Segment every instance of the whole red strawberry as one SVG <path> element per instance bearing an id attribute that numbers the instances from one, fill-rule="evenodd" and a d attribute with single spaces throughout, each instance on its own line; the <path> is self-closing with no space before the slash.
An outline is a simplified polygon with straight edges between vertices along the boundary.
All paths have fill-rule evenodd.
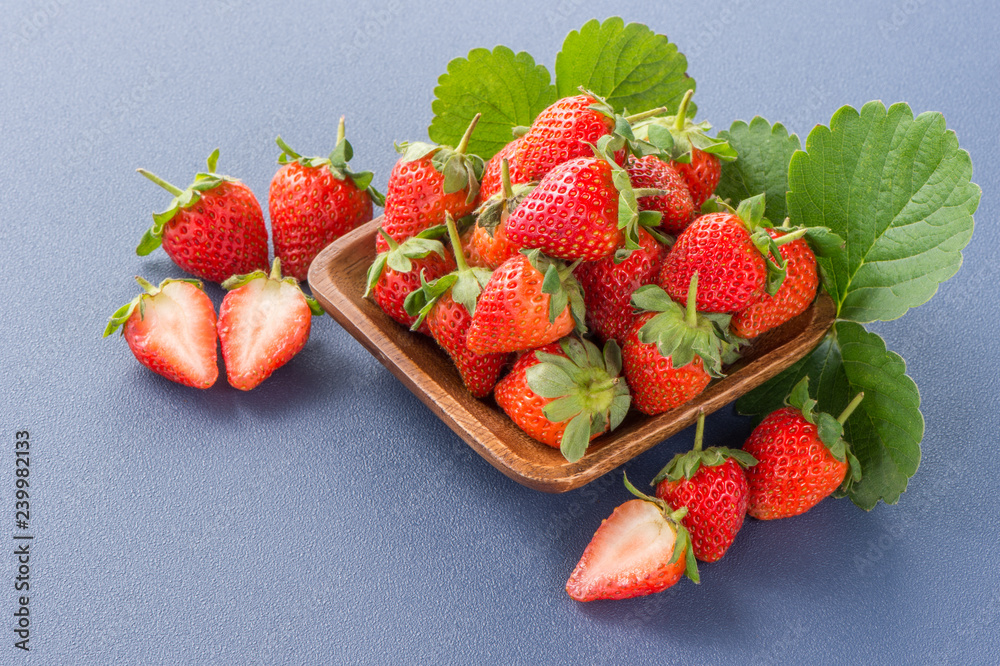
<path id="1" fill-rule="evenodd" d="M 104 333 L 105 338 L 120 327 L 128 345 L 137 360 L 151 370 L 172 381 L 197 388 L 207 388 L 213 385 L 218 377 L 217 353 L 216 317 L 213 304 L 197 280 L 165 280 L 156 288 L 141 277 L 135 278 L 145 292 L 112 314 Z"/>
<path id="2" fill-rule="evenodd" d="M 732 544 L 744 521 L 748 498 L 748 486 L 744 468 L 756 465 L 756 460 L 746 452 L 722 447 L 702 448 L 705 414 L 701 411 L 698 420 L 693 451 L 677 455 L 656 475 L 651 484 L 656 486 L 656 496 L 676 507 L 687 507 L 688 511 L 682 522 L 689 531 L 695 556 L 703 562 L 718 562 Z"/>
<path id="3" fill-rule="evenodd" d="M 389 176 L 382 228 L 386 234 L 398 243 L 430 227 L 444 225 L 446 212 L 457 219 L 469 214 L 475 209 L 478 200 L 479 182 L 483 169 L 483 160 L 477 156 L 465 154 L 469 139 L 480 117 L 478 113 L 473 119 L 458 147 L 454 148 L 425 143 L 405 143 L 396 147 L 402 154 Z M 389 247 L 380 234 L 376 239 L 376 250 L 383 253 Z"/>
<path id="4" fill-rule="evenodd" d="M 817 402 L 808 396 L 808 377 L 804 377 L 793 390 L 785 406 L 769 414 L 754 430 L 742 448 L 759 462 L 747 471 L 749 491 L 747 513 L 756 518 L 766 520 L 795 516 L 807 511 L 839 488 L 846 487 L 860 479 L 860 467 L 843 438 L 843 425 L 862 399 L 864 394 L 858 394 L 839 417 L 813 411 Z"/>
<path id="5" fill-rule="evenodd" d="M 447 214 L 446 222 L 454 253 L 457 269 L 424 285 L 407 297 L 404 306 L 409 314 L 418 316 L 414 327 L 425 323 L 431 335 L 446 352 L 455 364 L 464 383 L 474 397 L 483 398 L 490 394 L 498 380 L 508 357 L 508 353 L 478 354 L 468 348 L 467 335 L 482 287 L 490 280 L 490 270 L 472 267 L 467 264 L 454 220 Z"/>
<path id="6" fill-rule="evenodd" d="M 353 154 L 350 144 L 344 137 L 344 117 L 339 123 L 336 147 L 328 158 L 304 157 L 293 151 L 279 136 L 276 143 L 283 150 L 278 161 L 282 166 L 270 181 L 269 208 L 275 256 L 281 259 L 284 273 L 302 281 L 306 280 L 309 265 L 321 249 L 344 234 L 372 219 L 374 202 L 384 204 L 382 196 L 371 186 L 372 172 L 352 172 L 347 165 Z"/>
<path id="7" fill-rule="evenodd" d="M 479 194 L 480 200 L 484 202 L 502 191 L 503 187 L 502 180 L 502 161 L 510 159 L 519 146 L 521 138 L 519 137 L 509 143 L 486 162 L 481 180 Z M 512 183 L 525 183 L 529 182 L 515 171 L 507 176 Z"/>
<path id="8" fill-rule="evenodd" d="M 700 580 L 689 533 L 681 521 L 687 512 L 685 508 L 674 509 L 662 500 L 645 495 L 633 487 L 625 477 L 625 485 L 638 499 L 629 500 L 615 509 L 611 516 L 603 521 L 591 540 L 567 582 L 566 591 L 573 599 L 583 602 L 601 599 L 626 599 L 660 592 L 677 583 L 685 574 L 697 584 Z"/>
<path id="9" fill-rule="evenodd" d="M 578 328 L 583 328 L 584 309 L 582 291 L 569 269 L 558 261 L 547 259 L 536 250 L 523 254 L 517 254 L 496 269 L 480 295 L 467 338 L 469 349 L 480 354 L 529 350 L 557 340 Z"/>
<path id="10" fill-rule="evenodd" d="M 146 231 L 135 252 L 140 256 L 145 256 L 162 245 L 167 254 L 181 269 L 203 279 L 220 283 L 232 275 L 268 268 L 267 232 L 261 207 L 249 188 L 240 181 L 215 173 L 219 153 L 216 149 L 208 159 L 208 173 L 197 173 L 194 183 L 184 191 L 143 169 L 138 172 L 174 195 L 171 205 L 164 211 L 153 215 L 154 225 Z"/>
<path id="11" fill-rule="evenodd" d="M 506 237 L 521 247 L 539 249 L 547 255 L 566 260 L 594 261 L 610 254 L 626 239 L 618 225 L 619 192 L 614 183 L 612 163 L 600 157 L 591 156 L 574 158 L 561 163 L 549 170 L 538 185 L 510 215 L 506 223 Z"/>
<path id="12" fill-rule="evenodd" d="M 411 292 L 420 289 L 424 281 L 430 281 L 455 270 L 454 260 L 437 238 L 445 231 L 444 225 L 425 230 L 399 244 L 386 234 L 385 239 L 388 249 L 378 254 L 368 271 L 364 297 L 371 295 L 376 304 L 390 317 L 408 329 L 417 321 L 417 316 L 407 313 L 404 302 Z M 428 332 L 421 327 L 420 332 Z"/>
<path id="13" fill-rule="evenodd" d="M 591 146 L 603 137 L 611 134 L 615 127 L 614 113 L 610 106 L 596 95 L 586 93 L 560 99 L 545 109 L 537 116 L 528 130 L 517 142 L 517 146 L 508 157 L 512 166 L 512 183 L 517 184 L 540 180 L 554 167 L 566 161 L 579 157 L 591 156 L 592 152 Z M 617 152 L 620 165 L 624 157 L 624 152 Z"/>
<path id="14" fill-rule="evenodd" d="M 815 255 L 804 238 L 780 245 L 779 249 L 786 266 L 786 275 L 778 291 L 772 295 L 765 293 L 761 299 L 734 315 L 731 321 L 731 330 L 736 336 L 749 339 L 788 321 L 806 310 L 815 298 L 819 282 Z M 767 229 L 767 233 L 773 238 L 778 239 L 788 233 L 782 229 Z"/>
<path id="15" fill-rule="evenodd" d="M 664 194 L 639 197 L 638 202 L 640 210 L 656 211 L 662 214 L 660 228 L 668 234 L 677 235 L 686 228 L 693 218 L 696 209 L 687 185 L 682 177 L 672 166 L 655 155 L 649 155 L 640 158 L 630 155 L 625 166 L 634 189 L 654 189 L 663 190 Z"/>
<path id="16" fill-rule="evenodd" d="M 659 414 L 684 404 L 698 395 L 706 388 L 712 377 L 722 376 L 721 371 L 725 345 L 718 333 L 715 323 L 694 311 L 699 280 L 696 274 L 692 279 L 684 309 L 670 298 L 659 287 L 652 285 L 641 287 L 633 294 L 632 304 L 643 313 L 638 315 L 625 337 L 622 347 L 624 372 L 633 393 L 633 405 L 640 411 L 649 415 Z"/>
<path id="17" fill-rule="evenodd" d="M 508 375 L 497 384 L 494 394 L 496 402 L 516 425 L 537 441 L 559 449 L 569 462 L 575 462 L 582 458 L 591 440 L 603 433 L 616 428 L 627 413 L 630 401 L 628 386 L 620 376 L 621 362 L 620 349 L 613 341 L 606 344 L 603 353 L 587 340 L 568 337 L 520 355 Z"/>
<path id="18" fill-rule="evenodd" d="M 583 288 L 587 326 L 602 340 L 614 339 L 622 343 L 635 318 L 630 298 L 637 288 L 653 282 L 658 274 L 665 254 L 663 246 L 646 230 L 639 228 L 639 247 L 622 259 L 614 253 L 597 261 L 581 263 L 573 272 Z"/>
<path id="19" fill-rule="evenodd" d="M 534 185 L 511 185 L 508 161 L 504 158 L 501 162 L 501 191 L 485 200 L 476 210 L 476 222 L 471 233 L 470 242 L 473 251 L 489 268 L 494 269 L 519 252 L 522 247 L 509 238 L 507 232 L 507 223 L 511 214 L 534 189 Z"/>
<path id="20" fill-rule="evenodd" d="M 700 209 L 702 205 L 714 192 L 721 176 L 721 162 L 736 160 L 737 153 L 725 140 L 707 136 L 711 126 L 708 122 L 694 123 L 686 116 L 694 90 L 688 90 L 679 107 L 676 115 L 656 118 L 637 124 L 634 133 L 644 147 L 666 159 L 684 180 L 691 195 L 695 210 Z"/>
<path id="21" fill-rule="evenodd" d="M 218 333 L 226 368 L 227 379 L 232 387 L 246 391 L 253 389 L 293 358 L 305 346 L 310 334 L 312 317 L 324 313 L 318 303 L 302 292 L 296 279 L 292 277 L 282 277 L 280 259 L 275 257 L 270 274 L 258 271 L 245 275 L 234 276 L 222 284 L 228 291 L 220 307 L 218 322 Z"/>
<path id="22" fill-rule="evenodd" d="M 700 275 L 697 307 L 699 311 L 715 313 L 735 313 L 758 301 L 767 293 L 777 292 L 784 274 L 784 265 L 778 246 L 782 241 L 773 240 L 762 225 L 764 205 L 762 194 L 741 203 L 735 212 L 717 212 L 699 216 L 679 236 L 667 255 L 657 281 L 674 300 L 683 300 L 694 272 Z"/>

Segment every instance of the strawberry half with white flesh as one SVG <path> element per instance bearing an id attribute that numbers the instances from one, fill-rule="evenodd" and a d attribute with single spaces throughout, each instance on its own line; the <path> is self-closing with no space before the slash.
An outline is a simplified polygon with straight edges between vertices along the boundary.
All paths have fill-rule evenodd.
<path id="1" fill-rule="evenodd" d="M 686 507 L 674 511 L 670 505 L 661 500 L 644 494 L 635 488 L 625 476 L 625 485 L 637 498 L 620 505 L 599 527 L 568 580 L 566 590 L 573 599 L 584 602 L 601 599 L 624 599 L 656 593 L 666 589 L 678 582 L 685 574 L 697 584 L 700 580 L 689 534 L 681 521 L 687 513 Z"/>
<path id="2" fill-rule="evenodd" d="M 223 300 L 218 319 L 218 330 L 229 383 L 239 390 L 251 390 L 270 376 L 274 371 L 288 362 L 305 346 L 310 333 L 312 316 L 321 315 L 323 311 L 317 302 L 303 293 L 294 277 L 281 277 L 280 259 L 275 258 L 270 275 L 260 271 L 227 279 L 221 286 L 230 290 Z"/>
<path id="3" fill-rule="evenodd" d="M 215 309 L 211 301 L 202 289 L 202 283 L 197 280 L 165 280 L 156 287 L 137 275 L 136 280 L 145 292 L 116 311 L 110 318 L 104 333 L 105 338 L 121 327 L 123 335 L 137 360 L 151 370 L 172 381 L 197 388 L 208 388 L 214 384 L 218 376 Z"/>

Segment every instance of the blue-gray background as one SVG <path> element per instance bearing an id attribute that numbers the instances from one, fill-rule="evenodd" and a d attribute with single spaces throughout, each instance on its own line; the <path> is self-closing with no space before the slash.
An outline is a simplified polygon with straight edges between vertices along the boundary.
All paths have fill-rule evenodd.
<path id="1" fill-rule="evenodd" d="M 998 19 L 993 3 L 920 0 L 889 2 L 617 2 L 403 3 L 250 2 L 102 3 L 99 8 L 63 0 L 4 2 L 0 27 L 0 304 L 0 554 L 0 662 L 33 664 L 340 663 L 700 663 L 795 662 L 996 663 L 1000 658 L 996 477 L 998 237 Z M 921 467 L 899 504 L 864 513 L 846 501 L 827 501 L 803 517 L 768 524 L 749 520 L 726 559 L 703 569 L 700 587 L 685 581 L 662 595 L 634 601 L 580 605 L 565 596 L 564 581 L 602 518 L 627 497 L 617 472 L 575 492 L 551 497 L 519 486 L 478 458 L 329 317 L 319 320 L 304 352 L 248 395 L 220 383 L 204 393 L 170 383 L 138 366 L 121 340 L 99 337 L 109 313 L 136 294 L 135 273 L 154 281 L 180 273 L 162 253 L 138 259 L 133 246 L 169 196 L 134 173 L 140 165 L 184 186 L 214 147 L 221 147 L 220 171 L 243 178 L 265 202 L 279 133 L 302 153 L 330 151 L 338 116 L 346 114 L 357 167 L 373 169 L 381 187 L 395 159 L 392 141 L 425 139 L 435 81 L 451 58 L 501 42 L 551 68 L 564 34 L 592 18 L 614 14 L 645 23 L 678 43 L 698 84 L 699 115 L 720 127 L 760 114 L 803 135 L 843 105 L 879 99 L 942 112 L 972 159 L 984 195 L 963 269 L 928 304 L 876 329 L 905 360 L 922 393 L 926 426 Z M 13 432 L 32 433 L 31 654 L 13 649 Z M 645 481 L 691 439 L 688 430 L 627 465 L 631 478 Z M 710 417 L 706 435 L 712 443 L 739 445 L 751 424 L 728 408 Z"/>

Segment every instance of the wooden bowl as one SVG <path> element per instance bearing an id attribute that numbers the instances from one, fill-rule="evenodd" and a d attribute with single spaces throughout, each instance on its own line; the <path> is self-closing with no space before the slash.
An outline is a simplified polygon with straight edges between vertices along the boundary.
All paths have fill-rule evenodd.
<path id="1" fill-rule="evenodd" d="M 367 271 L 375 256 L 375 236 L 381 217 L 345 235 L 324 249 L 313 262 L 307 276 L 312 292 L 324 309 L 366 348 L 475 451 L 507 476 L 529 487 L 546 492 L 564 492 L 585 485 L 694 423 L 700 410 L 711 413 L 789 367 L 815 347 L 833 323 L 835 315 L 834 303 L 824 292 L 805 313 L 754 340 L 740 361 L 727 369 L 727 377 L 715 381 L 696 399 L 667 413 L 650 418 L 633 409 L 617 429 L 594 440 L 581 460 L 570 464 L 559 451 L 527 437 L 491 399 L 480 400 L 471 396 L 446 353 L 429 337 L 407 331 L 382 312 L 371 300 L 363 299 Z"/>

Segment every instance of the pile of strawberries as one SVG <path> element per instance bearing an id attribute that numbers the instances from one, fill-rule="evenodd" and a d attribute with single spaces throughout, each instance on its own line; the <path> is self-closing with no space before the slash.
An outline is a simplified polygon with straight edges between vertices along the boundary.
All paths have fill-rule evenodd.
<path id="1" fill-rule="evenodd" d="M 721 161 L 737 157 L 725 142 L 707 135 L 708 123 L 695 124 L 686 117 L 690 91 L 673 117 L 663 109 L 623 118 L 595 94 L 583 92 L 557 101 L 539 114 L 530 127 L 486 162 L 465 150 L 478 118 L 474 119 L 457 148 L 421 143 L 399 145 L 402 155 L 389 177 L 383 222 L 376 239 L 377 256 L 369 271 L 367 292 L 386 314 L 411 330 L 433 336 L 451 358 L 470 392 L 479 399 L 492 396 L 513 422 L 537 441 L 560 449 L 568 461 L 580 460 L 592 439 L 618 426 L 632 406 L 648 416 L 671 410 L 698 396 L 749 339 L 802 313 L 814 299 L 818 284 L 816 261 L 802 229 L 774 228 L 764 218 L 763 194 L 733 208 L 712 196 L 720 178 Z"/>
<path id="2" fill-rule="evenodd" d="M 135 278 L 145 291 L 112 315 L 103 335 L 107 336 L 120 328 L 136 359 L 153 371 L 175 382 L 202 389 L 212 386 L 218 378 L 217 351 L 220 342 L 228 381 L 235 388 L 250 391 L 297 354 L 308 341 L 312 316 L 322 314 L 319 304 L 298 287 L 315 255 L 331 241 L 373 218 L 373 204 L 382 205 L 382 196 L 371 187 L 372 173 L 351 171 L 347 164 L 354 152 L 344 136 L 344 121 L 341 117 L 336 146 L 329 157 L 301 157 L 278 137 L 280 167 L 270 185 L 269 208 L 275 260 L 269 263 L 268 240 L 262 209 L 250 188 L 237 179 L 215 173 L 219 150 L 209 156 L 207 172 L 197 174 L 192 184 L 183 190 L 144 170 L 139 172 L 175 196 L 165 211 L 153 215 L 153 225 L 144 235 L 136 251 L 142 257 L 161 246 L 178 267 L 197 278 L 220 283 L 227 291 L 216 318 L 215 307 L 197 279 L 166 279 L 157 288 L 139 276 Z"/>

